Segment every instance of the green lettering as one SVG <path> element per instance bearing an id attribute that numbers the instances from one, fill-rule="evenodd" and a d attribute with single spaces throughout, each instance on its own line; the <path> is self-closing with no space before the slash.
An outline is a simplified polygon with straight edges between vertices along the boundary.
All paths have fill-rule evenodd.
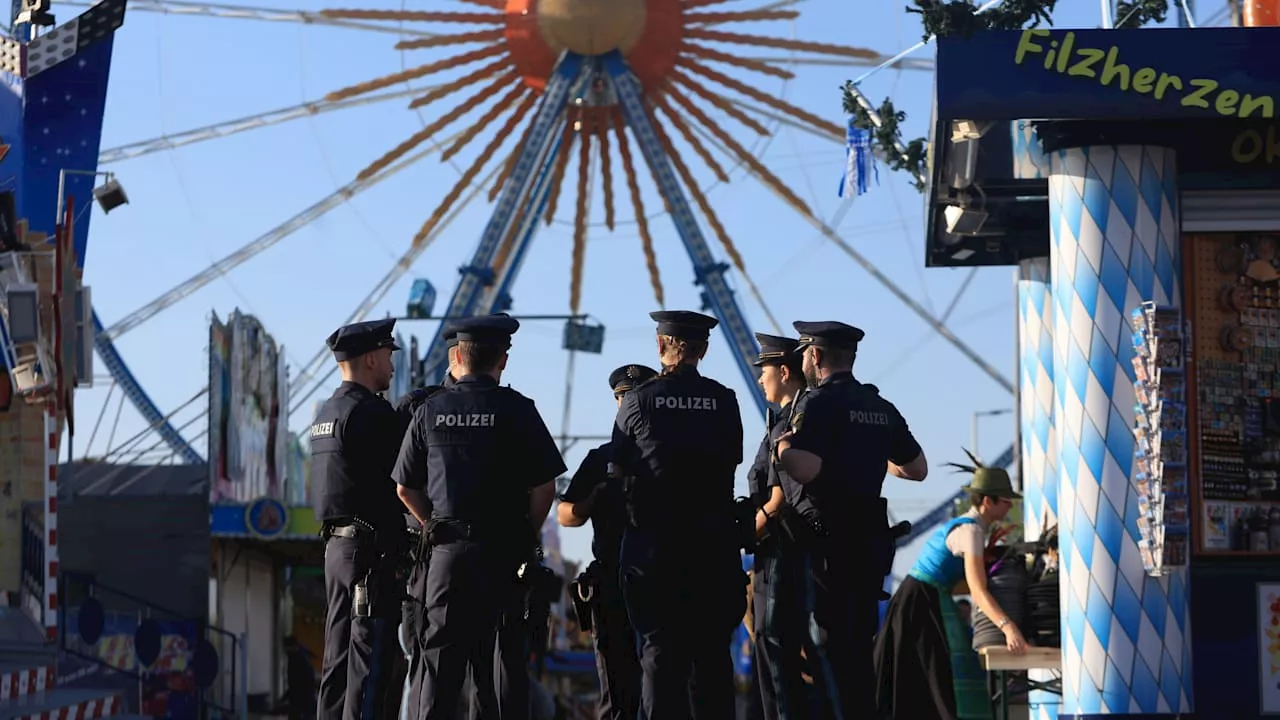
<path id="1" fill-rule="evenodd" d="M 1241 100 L 1239 113 L 1239 117 L 1244 118 L 1249 117 L 1259 110 L 1262 118 L 1270 119 L 1275 117 L 1274 97 L 1270 96 L 1255 97 L 1246 93 Z"/>
<path id="2" fill-rule="evenodd" d="M 1194 79 L 1190 81 L 1190 85 L 1197 89 L 1184 97 L 1181 102 L 1181 106 L 1192 107 L 1209 108 L 1207 96 L 1219 87 L 1218 81 L 1209 79 Z"/>
<path id="3" fill-rule="evenodd" d="M 1120 76 L 1119 89 L 1123 91 L 1127 91 L 1129 87 L 1130 75 L 1130 70 L 1128 66 L 1117 62 L 1119 48 L 1113 45 L 1107 53 L 1106 60 L 1100 79 L 1100 83 L 1105 86 L 1110 85 L 1112 80 Z"/>
<path id="4" fill-rule="evenodd" d="M 1081 58 L 1077 62 L 1073 64 L 1067 74 L 1071 76 L 1094 78 L 1097 72 L 1092 69 L 1092 66 L 1102 59 L 1104 55 L 1102 50 L 1090 48 L 1080 48 L 1076 54 Z"/>
<path id="5" fill-rule="evenodd" d="M 1215 97 L 1214 108 L 1220 115 L 1229 116 L 1235 115 L 1238 109 L 1237 104 L 1240 96 L 1238 92 L 1231 90 L 1224 90 Z"/>
<path id="6" fill-rule="evenodd" d="M 1183 84 L 1180 77 L 1161 72 L 1157 82 L 1154 94 L 1155 99 L 1159 100 L 1163 99 L 1168 89 L 1171 88 L 1179 91 L 1183 89 Z"/>
<path id="7" fill-rule="evenodd" d="M 1050 36 L 1050 31 L 1043 29 L 1033 29 L 1035 28 L 1022 31 L 1015 54 L 1015 64 L 1022 65 L 1028 54 L 1035 54 L 1044 52 L 1043 47 L 1036 43 L 1037 38 L 1042 38 Z"/>
<path id="8" fill-rule="evenodd" d="M 1154 86 L 1153 84 L 1157 76 L 1157 72 L 1153 68 L 1145 67 L 1134 72 L 1132 79 L 1132 89 L 1136 92 L 1144 94 L 1151 92 Z"/>
<path id="9" fill-rule="evenodd" d="M 1263 148 L 1262 138 L 1256 130 L 1246 130 L 1237 135 L 1231 146 L 1231 157 L 1236 163 L 1246 164 L 1254 162 L 1261 155 Z"/>
<path id="10" fill-rule="evenodd" d="M 1061 44 L 1058 54 L 1057 71 L 1061 73 L 1067 72 L 1068 63 L 1069 63 L 1075 39 L 1074 32 L 1067 32 Z"/>

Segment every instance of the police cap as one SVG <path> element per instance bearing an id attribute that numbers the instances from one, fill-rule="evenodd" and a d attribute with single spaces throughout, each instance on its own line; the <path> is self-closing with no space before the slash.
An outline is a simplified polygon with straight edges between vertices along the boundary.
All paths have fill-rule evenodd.
<path id="1" fill-rule="evenodd" d="M 799 341 L 799 349 L 811 346 L 834 349 L 855 349 L 860 341 L 865 337 L 865 333 L 860 329 L 838 321 L 830 321 L 812 322 L 796 321 L 792 324 L 800 336 Z"/>
<path id="2" fill-rule="evenodd" d="M 326 339 L 326 343 L 337 361 L 347 361 L 382 348 L 400 349 L 392 334 L 396 319 L 388 319 L 360 322 L 340 327 Z"/>
<path id="3" fill-rule="evenodd" d="M 752 364 L 758 367 L 771 364 L 776 365 L 785 363 L 790 355 L 796 352 L 800 341 L 790 338 L 759 333 L 754 334 L 760 346 L 759 358 Z"/>
<path id="4" fill-rule="evenodd" d="M 609 375 L 609 384 L 614 393 L 619 395 L 633 389 L 637 386 L 657 376 L 659 372 L 646 366 L 635 364 L 629 364 L 618 368 Z"/>
<path id="5" fill-rule="evenodd" d="M 458 342 L 467 342 L 485 345 L 509 347 L 511 343 L 511 336 L 516 333 L 519 327 L 519 322 L 505 313 L 501 314 L 473 317 L 456 321 L 451 328 Z"/>
<path id="6" fill-rule="evenodd" d="M 455 327 L 451 326 L 445 329 L 443 336 L 447 348 L 452 348 L 458 345 L 457 331 Z"/>
<path id="7" fill-rule="evenodd" d="M 658 323 L 657 334 L 688 340 L 706 340 L 709 336 L 711 330 L 719 324 L 717 319 L 703 314 L 689 311 L 658 311 L 650 313 L 651 319 Z"/>

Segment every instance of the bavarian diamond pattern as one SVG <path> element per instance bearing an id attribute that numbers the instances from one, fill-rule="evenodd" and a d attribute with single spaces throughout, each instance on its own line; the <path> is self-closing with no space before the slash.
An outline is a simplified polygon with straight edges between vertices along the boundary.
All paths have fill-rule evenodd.
<path id="1" fill-rule="evenodd" d="M 1019 383 L 1021 458 L 1021 477 L 1024 496 L 1024 521 L 1027 539 L 1038 538 L 1044 530 L 1057 524 L 1057 507 L 1056 444 L 1052 428 L 1054 399 L 1053 376 L 1053 314 L 1049 281 L 1049 258 L 1037 258 L 1019 262 L 1017 278 L 1019 335 Z M 1031 720 L 1053 720 L 1058 717 L 1059 697 L 1044 691 L 1035 691 L 1029 694 L 1028 703 Z M 1053 679 L 1053 673 L 1046 671 L 1030 671 L 1030 679 L 1047 682 Z"/>
<path id="2" fill-rule="evenodd" d="M 1057 507 L 1056 477 L 1054 473 L 1053 417 L 1053 316 L 1048 278 L 1049 265 L 1047 257 L 1021 261 L 1018 267 L 1018 307 L 1020 330 L 1019 344 L 1022 481 L 1025 496 L 1024 513 L 1028 539 L 1038 537 L 1044 529 L 1056 523 Z"/>
<path id="3" fill-rule="evenodd" d="M 1174 150 L 1152 147 L 1125 146 L 1060 150 L 1049 156 L 1050 248 L 1052 366 L 1046 371 L 1054 387 L 1050 427 L 1054 436 L 1059 493 L 1055 507 L 1060 529 L 1063 661 L 1062 714 L 1186 713 L 1191 711 L 1190 645 L 1185 570 L 1157 579 L 1146 575 L 1138 550 L 1137 497 L 1132 485 L 1134 404 L 1132 350 L 1124 320 L 1141 301 L 1180 306 L 1179 231 Z M 1025 383 L 1028 363 L 1024 346 L 1022 360 Z"/>
<path id="4" fill-rule="evenodd" d="M 1012 139 L 1013 179 L 1041 179 L 1049 176 L 1049 160 L 1031 122 L 1024 120 L 1015 120 L 1010 123 Z"/>

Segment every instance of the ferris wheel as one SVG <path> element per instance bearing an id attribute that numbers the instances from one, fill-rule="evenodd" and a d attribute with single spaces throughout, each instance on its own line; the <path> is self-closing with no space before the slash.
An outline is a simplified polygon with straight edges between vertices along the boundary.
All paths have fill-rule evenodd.
<path id="1" fill-rule="evenodd" d="M 829 109 L 809 110 L 755 87 L 756 78 L 789 79 L 797 66 L 827 64 L 931 71 L 931 61 L 834 44 L 790 38 L 777 27 L 797 17 L 799 0 L 622 0 L 607 5 L 579 0 L 459 0 L 448 10 L 342 10 L 296 11 L 152 0 L 129 0 L 128 10 L 342 28 L 347 31 L 399 36 L 386 45 L 406 54 L 405 69 L 332 90 L 321 99 L 101 151 L 100 165 L 119 165 L 139 157 L 323 113 L 400 99 L 429 116 L 422 129 L 405 138 L 387 138 L 386 149 L 346 184 L 122 318 L 94 318 L 96 349 L 115 384 L 148 425 L 125 450 L 138 456 L 160 449 L 179 462 L 204 462 L 195 445 L 204 434 L 173 420 L 179 408 L 164 410 L 155 403 L 114 343 L 121 337 L 353 198 L 432 154 L 447 159 L 471 155 L 452 189 L 428 202 L 421 226 L 390 270 L 343 322 L 359 321 L 374 311 L 469 202 L 492 202 L 491 214 L 443 314 L 454 317 L 506 310 L 524 257 L 540 226 L 556 221 L 572 225 L 569 313 L 581 317 L 586 235 L 629 221 L 636 229 L 656 303 L 663 306 L 664 288 L 652 236 L 658 222 L 673 225 L 688 256 L 705 306 L 719 318 L 737 366 L 753 389 L 756 345 L 729 276 L 773 319 L 708 194 L 708 186 L 739 172 L 776 195 L 785 209 L 834 244 L 998 383 L 1012 391 L 1009 380 L 843 238 L 763 161 L 753 144 L 785 128 L 830 140 L 835 155 L 846 140 L 846 127 L 831 121 Z M 322 346 L 290 378 L 290 412 L 296 414 L 327 380 Z M 439 328 L 426 349 L 423 365 L 429 382 L 444 373 L 443 346 Z M 91 6 L 89 2 L 61 2 L 62 6 Z M 1012 448 L 996 463 L 1009 464 Z M 765 400 L 752 393 L 762 413 Z"/>

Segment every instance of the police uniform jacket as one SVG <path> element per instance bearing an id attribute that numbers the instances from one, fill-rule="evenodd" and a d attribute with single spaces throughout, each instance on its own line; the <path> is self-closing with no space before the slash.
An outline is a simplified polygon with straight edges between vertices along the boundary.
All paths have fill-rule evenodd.
<path id="1" fill-rule="evenodd" d="M 563 502 L 576 503 L 584 501 L 597 485 L 604 484 L 598 493 L 591 511 L 591 520 L 593 532 L 592 551 L 595 559 L 608 566 L 616 566 L 619 560 L 622 537 L 626 527 L 627 518 L 621 479 L 610 477 L 608 467 L 610 460 L 612 443 L 606 443 L 589 451 L 560 498 Z"/>
<path id="2" fill-rule="evenodd" d="M 553 480 L 566 469 L 557 447 L 532 401 L 514 390 L 499 386 L 490 376 L 470 375 L 459 379 L 452 388 L 432 395 L 418 408 L 400 450 L 393 477 L 396 482 L 408 488 L 424 491 L 431 505 L 434 518 L 466 523 L 472 527 L 474 540 L 518 543 L 528 539 L 528 490 Z"/>
<path id="3" fill-rule="evenodd" d="M 739 406 L 734 392 L 720 383 L 701 375 L 695 367 L 681 364 L 625 395 L 617 416 L 610 450 L 612 462 L 628 476 L 627 501 L 632 523 L 639 527 L 680 530 L 679 524 L 706 522 L 717 523 L 732 517 L 735 472 L 742 459 L 743 434 Z"/>
<path id="4" fill-rule="evenodd" d="M 404 508 L 390 479 L 397 452 L 405 430 L 405 421 L 385 399 L 358 383 L 344 382 L 320 408 L 310 429 L 314 507 L 317 519 L 323 522 L 341 522 L 358 519 L 381 531 L 395 532 L 402 528 Z"/>
<path id="5" fill-rule="evenodd" d="M 794 401 L 776 412 L 771 412 L 766 435 L 761 442 L 752 465 L 748 472 L 748 489 L 753 500 L 759 507 L 769 500 L 770 488 L 780 485 L 779 471 L 774 460 L 774 454 L 777 440 L 789 429 Z"/>
<path id="6" fill-rule="evenodd" d="M 788 502 L 805 517 L 820 520 L 829 528 L 839 524 L 835 519 L 858 521 L 850 515 L 869 508 L 880 498 L 887 460 L 902 465 L 920 456 L 921 448 L 897 408 L 881 396 L 875 386 L 859 383 L 849 371 L 833 375 L 797 399 L 791 421 L 791 448 L 809 451 L 823 459 L 822 470 L 809 484 L 800 485 L 784 475 L 782 481 Z"/>

